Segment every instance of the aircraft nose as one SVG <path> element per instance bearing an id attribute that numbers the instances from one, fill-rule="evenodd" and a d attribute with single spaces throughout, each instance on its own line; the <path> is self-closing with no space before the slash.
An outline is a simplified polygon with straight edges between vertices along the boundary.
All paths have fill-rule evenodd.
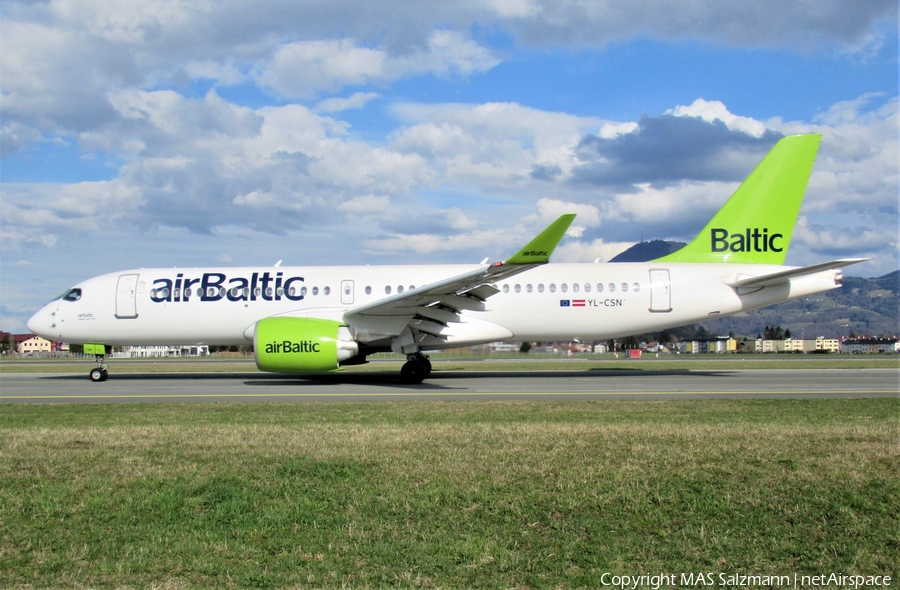
<path id="1" fill-rule="evenodd" d="M 30 333 L 35 333 L 40 324 L 38 319 L 41 312 L 33 314 L 29 320 L 28 320 L 26 325 Z"/>
<path id="2" fill-rule="evenodd" d="M 54 327 L 53 323 L 53 319 L 48 309 L 48 306 L 44 306 L 29 319 L 26 324 L 29 331 L 31 333 L 39 335 L 45 335 Z"/>

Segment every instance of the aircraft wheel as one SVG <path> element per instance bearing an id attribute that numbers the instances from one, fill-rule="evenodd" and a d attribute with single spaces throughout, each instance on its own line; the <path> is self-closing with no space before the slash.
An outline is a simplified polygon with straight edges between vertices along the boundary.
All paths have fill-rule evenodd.
<path id="1" fill-rule="evenodd" d="M 89 373 L 91 381 L 96 382 L 102 382 L 108 380 L 108 371 L 105 369 L 99 367 L 94 369 Z"/>
<path id="2" fill-rule="evenodd" d="M 405 363 L 401 369 L 401 376 L 404 382 L 411 384 L 417 384 L 422 382 L 427 376 L 427 370 L 425 364 L 417 360 L 413 360 Z"/>

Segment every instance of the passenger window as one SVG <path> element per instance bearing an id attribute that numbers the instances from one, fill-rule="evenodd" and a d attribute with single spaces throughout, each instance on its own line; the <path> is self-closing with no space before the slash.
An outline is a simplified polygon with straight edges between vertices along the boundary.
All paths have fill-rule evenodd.
<path id="1" fill-rule="evenodd" d="M 551 293 L 555 293 L 556 291 L 556 286 L 553 282 L 549 285 L 549 289 Z"/>
<path id="2" fill-rule="evenodd" d="M 598 283 L 597 286 L 597 291 L 598 293 L 602 293 L 604 290 L 604 286 L 602 283 Z"/>
<path id="3" fill-rule="evenodd" d="M 398 294 L 400 294 L 404 292 L 404 288 L 401 284 L 397 289 Z"/>
<path id="4" fill-rule="evenodd" d="M 543 293 L 545 289 L 544 284 L 540 283 L 542 284 L 538 284 L 538 291 L 539 293 Z"/>
<path id="5" fill-rule="evenodd" d="M 584 290 L 587 294 L 588 293 L 591 291 L 591 284 L 587 283 L 585 283 L 584 286 Z"/>
<path id="6" fill-rule="evenodd" d="M 514 291 L 517 293 L 520 293 L 521 291 L 521 286 L 520 284 L 516 284 L 514 287 Z"/>
<path id="7" fill-rule="evenodd" d="M 577 284 L 573 284 L 572 289 L 574 293 L 578 293 L 580 288 L 578 284 L 576 283 Z"/>
<path id="8" fill-rule="evenodd" d="M 326 296 L 330 295 L 331 290 L 330 287 L 326 286 L 323 290 L 323 294 Z"/>
<path id="9" fill-rule="evenodd" d="M 313 296 L 317 296 L 319 292 L 319 288 L 317 287 L 313 287 L 312 290 L 312 294 Z"/>
<path id="10" fill-rule="evenodd" d="M 531 284 L 527 284 L 526 287 L 526 292 L 528 293 L 532 293 L 533 291 L 533 287 Z"/>
<path id="11" fill-rule="evenodd" d="M 628 284 L 626 283 L 622 283 L 621 288 L 622 292 L 627 292 L 628 290 Z"/>
<path id="12" fill-rule="evenodd" d="M 609 283 L 608 288 L 609 292 L 611 293 L 615 292 L 616 288 L 614 283 Z"/>
<path id="13" fill-rule="evenodd" d="M 308 291 L 307 287 L 305 285 L 303 288 L 302 286 L 300 293 L 302 297 L 305 297 L 307 295 Z"/>
<path id="14" fill-rule="evenodd" d="M 372 287 L 370 286 L 366 286 L 365 289 L 365 294 L 367 295 L 371 295 L 372 291 Z"/>
<path id="15" fill-rule="evenodd" d="M 566 283 L 562 283 L 564 284 L 561 284 L 560 289 L 562 293 L 566 293 L 568 290 L 568 286 Z"/>
<path id="16" fill-rule="evenodd" d="M 640 291 L 640 287 L 639 283 L 633 283 L 632 288 L 632 289 L 634 292 L 638 292 Z"/>
<path id="17" fill-rule="evenodd" d="M 392 289 L 391 286 L 386 286 L 385 289 L 385 294 L 389 295 L 392 293 Z"/>
<path id="18" fill-rule="evenodd" d="M 509 285 L 508 284 L 504 284 L 502 287 L 502 292 L 505 293 L 509 293 L 510 289 Z"/>

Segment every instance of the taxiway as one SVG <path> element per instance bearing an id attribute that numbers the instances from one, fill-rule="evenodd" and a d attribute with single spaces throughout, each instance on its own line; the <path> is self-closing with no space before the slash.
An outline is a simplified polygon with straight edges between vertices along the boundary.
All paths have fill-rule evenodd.
<path id="1" fill-rule="evenodd" d="M 86 375 L 36 374 L 0 374 L 0 403 L 81 403 L 275 401 L 297 400 L 338 401 L 426 399 L 627 399 L 748 398 L 897 397 L 900 371 L 888 369 L 836 369 L 762 370 L 588 370 L 529 372 L 471 372 L 435 371 L 422 385 L 403 384 L 395 372 L 337 373 L 311 377 L 301 377 L 256 373 L 115 373 L 104 383 L 92 383 Z"/>

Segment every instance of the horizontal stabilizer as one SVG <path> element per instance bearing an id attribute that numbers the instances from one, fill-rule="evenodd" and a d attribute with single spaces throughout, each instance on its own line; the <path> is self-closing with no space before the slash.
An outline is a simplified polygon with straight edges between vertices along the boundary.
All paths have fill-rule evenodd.
<path id="1" fill-rule="evenodd" d="M 822 271 L 840 268 L 868 260 L 870 258 L 850 258 L 848 259 L 840 259 L 808 266 L 792 268 L 777 272 L 758 276 L 745 278 L 729 283 L 729 286 L 738 288 L 755 287 L 767 287 L 789 282 L 790 279 L 817 273 Z"/>

